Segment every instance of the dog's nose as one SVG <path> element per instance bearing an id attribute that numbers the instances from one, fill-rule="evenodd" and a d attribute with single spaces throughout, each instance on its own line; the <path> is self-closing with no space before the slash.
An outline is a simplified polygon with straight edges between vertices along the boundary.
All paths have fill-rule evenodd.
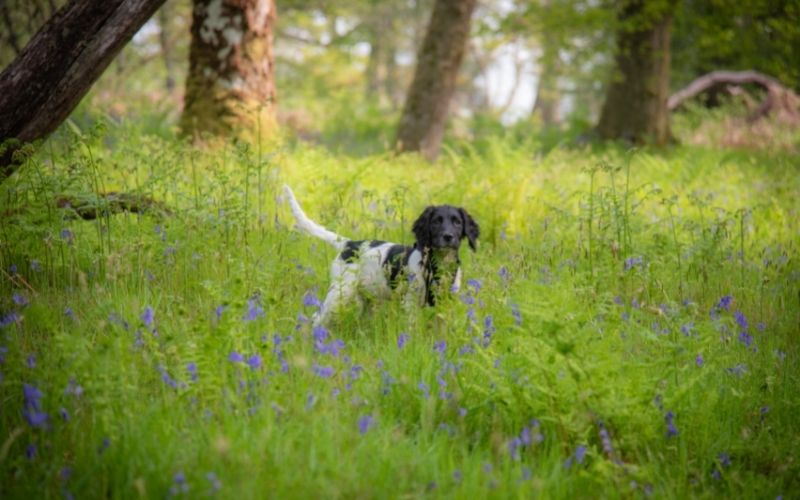
<path id="1" fill-rule="evenodd" d="M 448 243 L 452 242 L 453 238 L 453 235 L 451 234 L 443 234 L 443 240 L 447 243 Z"/>

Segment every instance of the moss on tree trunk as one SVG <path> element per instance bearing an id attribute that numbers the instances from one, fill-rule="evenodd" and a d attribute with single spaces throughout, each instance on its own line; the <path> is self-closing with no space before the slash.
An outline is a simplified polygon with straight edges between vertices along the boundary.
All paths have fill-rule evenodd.
<path id="1" fill-rule="evenodd" d="M 399 125 L 396 144 L 399 151 L 419 151 L 428 159 L 435 159 L 439 153 L 444 133 L 450 100 L 455 87 L 456 79 L 470 33 L 470 20 L 476 4 L 476 0 L 436 0 L 428 29 L 418 55 L 414 78 L 408 93 Z"/>
<path id="2" fill-rule="evenodd" d="M 598 135 L 605 139 L 620 139 L 635 143 L 651 143 L 663 146 L 671 140 L 667 102 L 669 97 L 670 39 L 673 5 L 671 0 L 648 2 L 641 0 L 624 1 L 619 14 L 620 25 L 617 36 L 616 73 L 609 85 L 597 128 Z"/>
<path id="3" fill-rule="evenodd" d="M 190 66 L 186 84 L 184 108 L 180 123 L 183 133 L 195 136 L 206 133 L 214 135 L 227 135 L 232 134 L 248 136 L 268 134 L 274 127 L 274 110 L 276 95 L 274 77 L 273 34 L 276 12 L 274 0 L 193 0 L 193 18 L 191 31 Z"/>

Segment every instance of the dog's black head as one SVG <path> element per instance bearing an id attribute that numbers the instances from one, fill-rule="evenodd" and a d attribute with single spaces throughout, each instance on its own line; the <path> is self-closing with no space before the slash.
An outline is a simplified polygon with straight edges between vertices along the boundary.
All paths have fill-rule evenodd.
<path id="1" fill-rule="evenodd" d="M 479 227 L 472 217 L 462 208 L 445 205 L 427 207 L 414 224 L 413 229 L 418 246 L 430 248 L 447 248 L 458 249 L 462 239 L 467 238 L 472 251 L 476 249 L 476 241 L 479 235 Z"/>

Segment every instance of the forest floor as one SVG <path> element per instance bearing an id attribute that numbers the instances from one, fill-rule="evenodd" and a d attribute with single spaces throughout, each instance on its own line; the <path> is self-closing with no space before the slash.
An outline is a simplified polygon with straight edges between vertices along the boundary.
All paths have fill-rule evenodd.
<path id="1" fill-rule="evenodd" d="M 800 496 L 800 261 L 800 165 L 795 154 L 678 147 L 659 152 L 600 148 L 542 148 L 499 139 L 448 149 L 434 168 L 414 156 L 379 154 L 352 157 L 316 146 L 231 146 L 211 152 L 145 133 L 126 123 L 64 133 L 72 137 L 45 148 L 0 189 L 0 496 L 6 498 L 76 497 L 367 498 L 430 497 L 692 497 L 787 498 Z M 406 311 L 396 299 L 346 311 L 330 329 L 313 331 L 308 320 L 328 285 L 333 249 L 296 231 L 279 190 L 288 182 L 311 217 L 343 235 L 411 243 L 410 224 L 427 204 L 449 203 L 467 208 L 482 227 L 477 253 L 461 248 L 465 287 L 433 308 Z M 65 195 L 103 210 L 107 192 L 127 192 L 155 199 L 168 208 L 82 220 L 54 202 Z"/>

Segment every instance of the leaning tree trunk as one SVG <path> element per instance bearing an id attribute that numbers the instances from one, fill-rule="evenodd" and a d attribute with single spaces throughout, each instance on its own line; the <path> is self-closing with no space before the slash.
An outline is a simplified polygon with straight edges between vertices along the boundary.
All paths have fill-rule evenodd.
<path id="1" fill-rule="evenodd" d="M 635 143 L 652 143 L 662 146 L 671 140 L 667 102 L 669 95 L 670 41 L 673 0 L 664 0 L 655 8 L 643 0 L 629 0 L 623 2 L 619 15 L 620 27 L 617 34 L 616 74 L 609 85 L 597 128 L 598 135 L 604 139 L 620 139 Z"/>
<path id="2" fill-rule="evenodd" d="M 0 148 L 0 183 L 19 167 L 19 158 L 13 157 L 21 142 L 29 142 L 46 137 L 62 123 L 131 37 L 165 0 L 74 0 L 55 13 L 41 28 L 12 63 L 0 75 L 0 145 L 10 139 L 17 139 Z"/>
<path id="3" fill-rule="evenodd" d="M 426 35 L 418 54 L 415 75 L 407 96 L 397 134 L 397 150 L 402 151 L 420 151 L 427 159 L 432 160 L 438 156 L 443 138 L 450 100 L 454 90 L 458 71 L 465 51 L 470 29 L 470 20 L 476 4 L 476 0 L 436 0 Z"/>
<path id="4" fill-rule="evenodd" d="M 276 19 L 275 0 L 193 0 L 193 18 L 191 31 L 190 66 L 186 84 L 184 109 L 180 124 L 184 133 L 194 136 L 206 133 L 213 135 L 244 134 L 248 133 L 262 135 L 269 132 L 274 125 L 274 109 L 276 93 L 274 77 L 273 32 Z"/>

